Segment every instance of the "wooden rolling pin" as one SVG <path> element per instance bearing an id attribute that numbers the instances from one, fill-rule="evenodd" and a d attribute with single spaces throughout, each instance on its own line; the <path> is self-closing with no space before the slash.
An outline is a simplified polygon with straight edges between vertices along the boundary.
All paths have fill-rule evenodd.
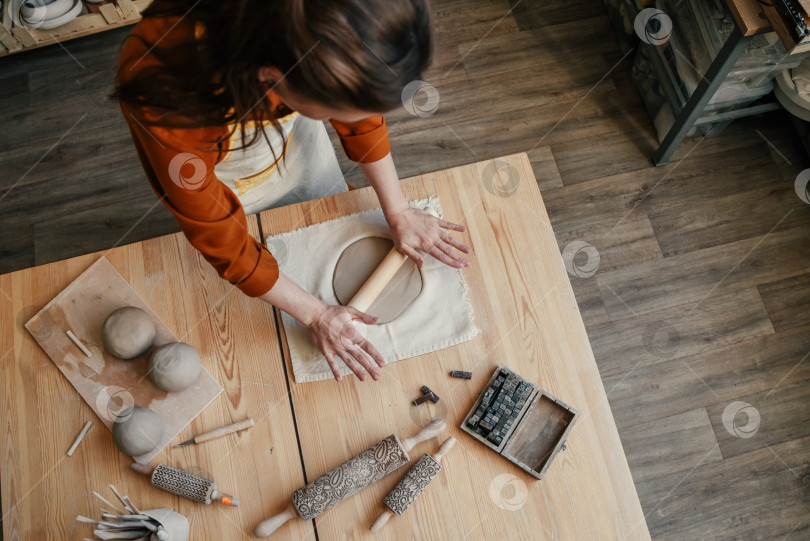
<path id="1" fill-rule="evenodd" d="M 260 537 L 267 537 L 292 518 L 299 517 L 305 520 L 310 520 L 402 466 L 409 461 L 408 453 L 414 446 L 435 436 L 445 429 L 445 422 L 440 419 L 435 419 L 416 434 L 401 441 L 393 434 L 348 461 L 294 492 L 292 496 L 292 503 L 282 512 L 261 522 L 255 529 L 255 536 Z"/>
<path id="2" fill-rule="evenodd" d="M 407 259 L 409 258 L 393 247 L 349 302 L 348 305 L 352 306 L 362 312 L 366 312 L 394 277 Z M 431 206 L 426 206 L 423 210 L 437 218 L 439 217 L 435 210 Z"/>
<path id="3" fill-rule="evenodd" d="M 426 454 L 411 468 L 405 476 L 384 500 L 389 509 L 385 510 L 379 515 L 370 528 L 371 533 L 379 531 L 395 513 L 401 516 L 442 469 L 441 460 L 452 448 L 456 442 L 455 437 L 450 437 L 444 442 L 433 456 Z"/>

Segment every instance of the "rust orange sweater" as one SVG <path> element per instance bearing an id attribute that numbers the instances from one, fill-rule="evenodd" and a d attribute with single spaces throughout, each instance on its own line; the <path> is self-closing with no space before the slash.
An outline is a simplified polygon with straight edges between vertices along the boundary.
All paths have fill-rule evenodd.
<path id="1" fill-rule="evenodd" d="M 248 233 L 245 214 L 237 196 L 214 175 L 214 167 L 228 152 L 228 126 L 183 129 L 148 126 L 146 113 L 138 108 L 121 103 L 122 112 L 130 128 L 135 146 L 148 179 L 161 200 L 174 215 L 185 235 L 222 277 L 234 284 L 249 296 L 259 296 L 270 290 L 278 278 L 278 265 L 268 250 Z M 144 38 L 151 48 L 135 37 L 130 37 L 124 45 L 118 67 L 118 79 L 122 84 L 144 68 L 158 63 L 153 52 L 185 43 L 194 38 L 194 24 L 184 19 L 143 19 L 134 27 L 133 34 Z M 379 160 L 390 152 L 387 130 L 382 114 L 355 124 L 346 124 L 330 121 L 339 136 L 346 155 L 354 161 L 367 163 Z M 193 185 L 175 180 L 180 176 L 170 169 L 184 163 L 180 171 L 184 178 L 193 177 Z M 275 107 L 282 107 L 281 99 L 274 93 L 269 91 L 268 98 Z M 179 158 L 184 152 L 193 155 Z"/>

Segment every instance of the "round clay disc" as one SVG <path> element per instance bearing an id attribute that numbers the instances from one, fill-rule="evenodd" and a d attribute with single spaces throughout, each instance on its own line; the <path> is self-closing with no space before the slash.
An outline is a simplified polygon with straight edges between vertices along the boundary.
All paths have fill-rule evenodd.
<path id="1" fill-rule="evenodd" d="M 393 243 L 390 239 L 375 237 L 366 237 L 351 244 L 342 253 L 337 263 L 333 277 L 333 286 L 336 297 L 341 305 L 347 305 L 393 247 Z M 418 297 L 422 289 L 422 274 L 412 259 L 408 258 L 391 281 L 366 312 L 380 318 L 379 323 L 388 323 L 398 316 Z"/>
<path id="2" fill-rule="evenodd" d="M 107 350 L 118 358 L 129 360 L 143 354 L 151 347 L 156 335 L 156 327 L 147 313 L 139 308 L 129 306 L 120 308 L 112 312 L 105 320 L 102 330 L 102 336 L 104 344 Z"/>

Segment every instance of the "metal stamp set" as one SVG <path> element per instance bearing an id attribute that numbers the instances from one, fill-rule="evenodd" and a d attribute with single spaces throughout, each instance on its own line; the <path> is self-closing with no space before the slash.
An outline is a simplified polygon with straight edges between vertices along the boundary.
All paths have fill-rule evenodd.
<path id="1" fill-rule="evenodd" d="M 577 411 L 504 366 L 499 365 L 461 425 L 461 429 L 511 461 L 536 478 L 541 479 L 556 454 L 564 445 L 565 440 L 578 415 Z"/>

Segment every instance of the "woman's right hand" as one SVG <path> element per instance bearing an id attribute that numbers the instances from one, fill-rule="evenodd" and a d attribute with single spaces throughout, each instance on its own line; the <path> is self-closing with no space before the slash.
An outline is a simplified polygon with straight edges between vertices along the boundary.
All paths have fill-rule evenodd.
<path id="1" fill-rule="evenodd" d="M 327 361 L 336 380 L 340 382 L 342 378 L 338 365 L 338 359 L 343 361 L 362 382 L 366 379 L 366 373 L 370 374 L 373 380 L 379 380 L 380 374 L 377 368 L 384 366 L 385 362 L 378 350 L 364 337 L 355 325 L 355 321 L 370 325 L 375 323 L 379 320 L 350 306 L 325 305 L 307 325 L 313 343 L 320 349 Z"/>
<path id="2" fill-rule="evenodd" d="M 280 272 L 275 284 L 261 299 L 283 310 L 304 324 L 309 330 L 312 341 L 323 353 L 336 380 L 341 381 L 342 377 L 338 365 L 338 360 L 344 362 L 357 376 L 360 380 L 365 380 L 367 372 L 375 380 L 379 379 L 380 374 L 377 368 L 384 366 L 385 362 L 378 351 L 360 332 L 355 326 L 355 321 L 373 325 L 379 319 L 363 313 L 352 307 L 329 305 L 311 295 Z"/>

